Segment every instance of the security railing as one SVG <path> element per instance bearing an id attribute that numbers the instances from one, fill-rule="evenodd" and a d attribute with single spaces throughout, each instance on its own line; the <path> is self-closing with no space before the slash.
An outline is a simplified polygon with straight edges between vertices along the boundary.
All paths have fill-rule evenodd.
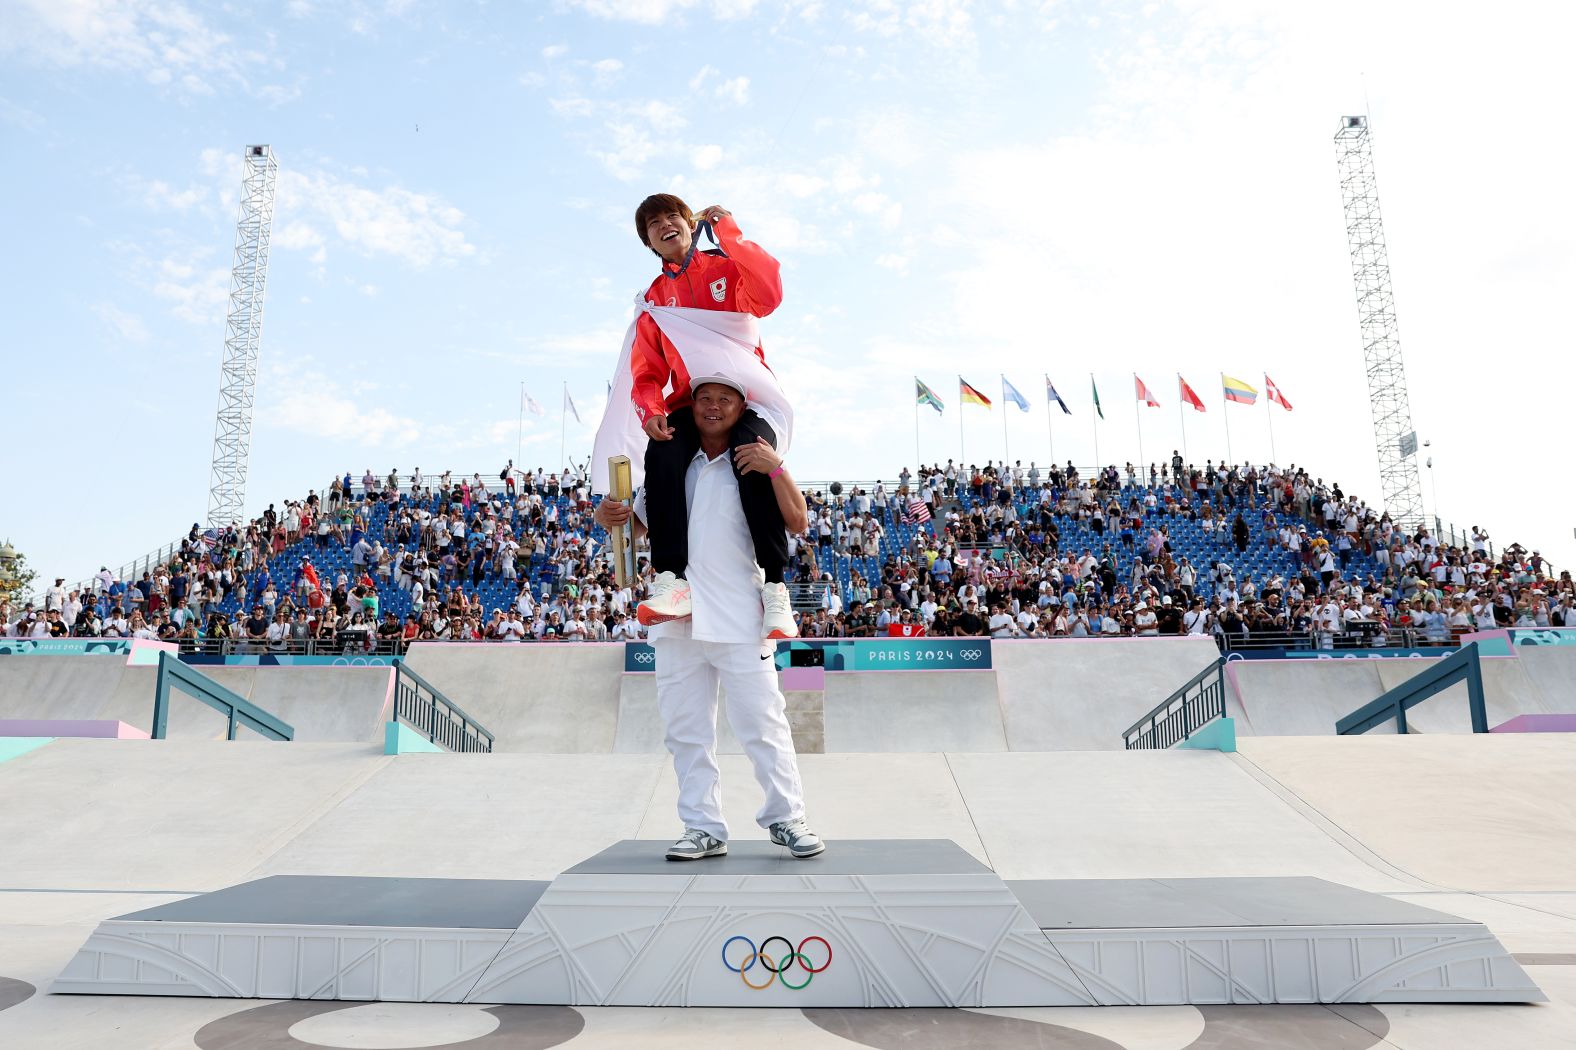
<path id="1" fill-rule="evenodd" d="M 235 740 L 238 728 L 245 727 L 271 740 L 288 741 L 293 739 L 293 727 L 237 694 L 186 665 L 167 650 L 159 654 L 151 738 L 167 739 L 170 692 L 177 689 L 228 717 L 227 740 Z"/>
<path id="2" fill-rule="evenodd" d="M 1201 727 L 1226 715 L 1225 697 L 1224 660 L 1219 658 L 1127 729 L 1123 735 L 1125 749 L 1165 749 L 1187 739 Z"/>
<path id="3" fill-rule="evenodd" d="M 494 746 L 494 735 L 419 675 L 401 662 L 396 667 L 394 717 L 425 737 L 429 741 L 451 752 L 464 753 L 490 753 Z"/>

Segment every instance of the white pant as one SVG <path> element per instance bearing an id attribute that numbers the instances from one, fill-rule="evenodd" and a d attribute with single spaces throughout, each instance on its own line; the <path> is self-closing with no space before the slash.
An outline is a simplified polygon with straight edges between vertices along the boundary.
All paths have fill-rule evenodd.
<path id="1" fill-rule="evenodd" d="M 716 729 L 719 683 L 726 693 L 727 717 L 766 797 L 755 819 L 760 827 L 804 816 L 802 788 L 783 696 L 779 688 L 774 659 L 761 659 L 763 648 L 759 643 L 722 643 L 663 637 L 654 640 L 658 707 L 666 729 L 665 739 L 679 783 L 678 815 L 686 828 L 698 828 L 726 842 L 729 834 L 721 803 L 720 774 L 716 760 Z"/>

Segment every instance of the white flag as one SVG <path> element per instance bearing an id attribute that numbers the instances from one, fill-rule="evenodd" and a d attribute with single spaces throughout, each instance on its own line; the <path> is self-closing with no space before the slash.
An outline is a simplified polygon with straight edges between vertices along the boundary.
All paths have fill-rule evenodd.
<path id="1" fill-rule="evenodd" d="M 539 417 L 545 415 L 544 411 L 538 402 L 527 392 L 522 389 L 523 405 L 524 409 L 533 415 Z"/>
<path id="2" fill-rule="evenodd" d="M 791 446 L 793 431 L 793 411 L 774 374 L 754 352 L 759 343 L 758 319 L 746 313 L 678 307 L 656 307 L 637 297 L 637 310 L 649 313 L 674 346 L 692 377 L 721 371 L 745 382 L 747 405 L 763 417 L 778 437 L 777 452 L 785 455 Z M 643 463 L 647 439 L 633 405 L 631 359 L 637 324 L 632 322 L 625 334 L 622 350 L 612 380 L 613 390 L 595 439 L 592 464 L 592 491 L 602 494 L 608 492 L 607 458 L 623 454 L 631 459 L 633 485 L 638 488 L 643 480 Z"/>
<path id="3" fill-rule="evenodd" d="M 567 408 L 577 421 L 577 423 L 583 423 L 573 402 L 572 397 L 568 394 L 567 387 L 564 388 L 564 396 L 565 404 Z"/>

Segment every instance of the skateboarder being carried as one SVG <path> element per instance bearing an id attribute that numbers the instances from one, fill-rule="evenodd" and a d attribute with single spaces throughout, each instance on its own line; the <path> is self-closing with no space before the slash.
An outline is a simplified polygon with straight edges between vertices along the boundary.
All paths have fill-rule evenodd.
<path id="1" fill-rule="evenodd" d="M 684 517 L 692 616 L 658 623 L 650 632 L 656 655 L 657 701 L 679 785 L 678 813 L 686 831 L 666 853 L 669 860 L 694 860 L 727 854 L 728 829 L 723 813 L 716 750 L 716 720 L 720 686 L 725 694 L 728 719 L 766 796 L 756 822 L 797 858 L 814 857 L 826 848 L 806 823 L 799 771 L 770 641 L 762 641 L 763 610 L 758 587 L 757 544 L 740 508 L 740 492 L 747 480 L 763 479 L 782 523 L 797 533 L 808 527 L 806 501 L 776 450 L 765 440 L 737 444 L 736 434 L 746 411 L 744 382 L 729 375 L 713 374 L 687 379 L 698 452 L 688 458 L 677 482 Z M 651 475 L 634 497 L 633 507 L 605 498 L 595 510 L 596 521 L 610 532 L 632 520 L 637 537 L 651 520 Z"/>
<path id="2" fill-rule="evenodd" d="M 691 583 L 686 578 L 690 554 L 684 484 L 686 472 L 700 445 L 688 371 L 677 350 L 648 312 L 639 316 L 630 357 L 633 406 L 648 439 L 644 461 L 653 580 L 648 598 L 637 608 L 637 619 L 647 626 L 692 615 Z M 663 263 L 644 297 L 651 305 L 740 312 L 764 318 L 779 306 L 783 296 L 778 262 L 757 245 L 744 239 L 731 213 L 718 205 L 706 208 L 696 217 L 682 200 L 668 193 L 647 197 L 636 210 L 635 226 L 644 243 Z M 763 638 L 797 637 L 784 579 L 788 550 L 784 516 L 774 492 L 775 477 L 736 471 L 739 500 L 763 581 L 758 588 Z M 760 444 L 776 449 L 779 437 L 766 420 L 746 405 L 727 437 L 733 451 Z M 722 248 L 700 250 L 696 239 L 703 223 L 708 224 Z M 753 351 L 764 365 L 764 351 L 757 345 Z"/>

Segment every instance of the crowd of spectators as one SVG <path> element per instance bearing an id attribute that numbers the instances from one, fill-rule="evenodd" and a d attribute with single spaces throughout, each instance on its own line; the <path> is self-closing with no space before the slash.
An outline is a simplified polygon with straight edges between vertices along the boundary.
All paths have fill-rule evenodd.
<path id="1" fill-rule="evenodd" d="M 1487 533 L 1474 527 L 1463 543 L 1442 544 L 1426 527 L 1404 532 L 1386 514 L 1299 468 L 1185 465 L 1179 455 L 1142 475 L 1130 464 L 1084 478 L 1076 468 L 991 464 L 964 470 L 951 462 L 900 475 L 894 498 L 877 491 L 874 504 L 906 508 L 918 498 L 937 528 L 917 531 L 896 556 L 883 560 L 876 585 L 856 575 L 847 599 L 832 588 L 804 631 L 810 637 L 933 634 L 1018 638 L 1196 634 L 1216 637 L 1222 646 L 1445 645 L 1471 631 L 1505 627 L 1576 626 L 1576 595 L 1568 571 L 1553 578 L 1541 554 L 1514 544 L 1493 555 Z M 882 526 L 858 495 L 817 508 L 813 536 L 818 550 L 853 556 Z"/>
<path id="2" fill-rule="evenodd" d="M 1223 646 L 1443 645 L 1470 631 L 1509 626 L 1576 626 L 1576 594 L 1568 571 L 1555 576 L 1538 552 L 1513 544 L 1495 554 L 1482 529 L 1451 545 L 1424 529 L 1402 530 L 1385 513 L 1296 467 L 1188 466 L 1177 456 L 1140 473 L 1130 464 L 1085 477 L 1076 468 L 998 463 L 904 468 L 891 486 L 811 488 L 809 530 L 791 541 L 791 573 L 802 637 L 981 636 L 1000 638 L 1211 635 Z M 137 637 L 179 642 L 186 650 L 218 652 L 396 652 L 412 640 L 617 641 L 643 637 L 633 613 L 645 586 L 618 588 L 612 577 L 584 473 L 518 470 L 510 463 L 493 479 L 390 474 L 337 477 L 321 499 L 316 491 L 227 530 L 191 529 L 169 558 L 126 581 L 104 568 L 91 582 L 70 589 L 58 578 L 37 603 L 0 606 L 7 637 Z"/>

